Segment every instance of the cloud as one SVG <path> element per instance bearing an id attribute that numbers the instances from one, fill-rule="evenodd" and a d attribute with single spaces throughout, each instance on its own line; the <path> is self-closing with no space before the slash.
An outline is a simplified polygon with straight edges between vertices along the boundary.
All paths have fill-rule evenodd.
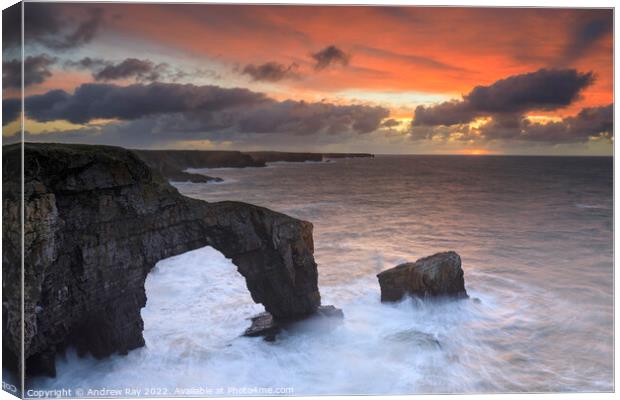
<path id="1" fill-rule="evenodd" d="M 541 69 L 535 72 L 512 76 L 499 80 L 488 86 L 477 86 L 460 100 L 455 100 L 432 106 L 418 106 L 415 111 L 415 115 L 413 124 L 417 126 L 452 125 L 469 122 L 480 116 L 486 116 L 501 113 L 520 113 L 531 110 L 555 110 L 569 105 L 578 98 L 581 91 L 593 83 L 594 79 L 592 72 L 581 73 L 573 69 Z"/>
<path id="2" fill-rule="evenodd" d="M 56 62 L 56 59 L 44 54 L 36 56 L 28 56 L 24 61 L 24 86 L 43 83 L 47 79 L 51 77 L 52 73 L 49 68 L 52 65 Z M 3 84 L 5 88 L 21 88 L 21 82 L 22 64 L 20 60 L 15 59 L 9 61 L 3 62 L 3 68 L 2 72 Z"/>
<path id="3" fill-rule="evenodd" d="M 216 86 L 199 86 L 188 84 L 165 83 L 137 84 L 122 86 L 107 84 L 88 83 L 80 85 L 72 95 L 62 90 L 53 90 L 43 94 L 26 97 L 26 113 L 28 117 L 38 121 L 64 120 L 75 123 L 86 123 L 94 119 L 114 119 L 129 120 L 157 114 L 188 112 L 211 112 L 231 108 L 256 104 L 266 100 L 263 94 L 239 88 L 229 89 Z"/>
<path id="4" fill-rule="evenodd" d="M 400 122 L 398 120 L 391 118 L 383 121 L 381 124 L 382 127 L 391 128 L 395 127 L 400 125 Z"/>
<path id="5" fill-rule="evenodd" d="M 192 131 L 227 130 L 233 133 L 277 133 L 297 135 L 350 133 L 368 133 L 378 129 L 383 119 L 389 117 L 389 110 L 382 107 L 362 105 L 338 105 L 325 102 L 314 103 L 302 101 L 278 101 L 268 98 L 263 94 L 245 89 L 163 83 L 123 85 L 89 83 L 79 86 L 72 95 L 62 90 L 53 90 L 44 94 L 28 96 L 25 101 L 27 117 L 40 122 L 59 120 L 65 120 L 73 123 L 84 124 L 95 119 L 114 119 L 132 121 L 152 117 L 156 123 L 150 128 L 169 133 L 181 131 Z M 3 101 L 11 107 L 11 99 Z"/>
<path id="6" fill-rule="evenodd" d="M 578 21 L 572 27 L 566 47 L 559 62 L 564 64 L 572 62 L 581 58 L 595 45 L 606 36 L 611 36 L 613 33 L 613 13 L 609 12 L 611 10 L 580 10 Z"/>
<path id="7" fill-rule="evenodd" d="M 91 42 L 102 27 L 104 20 L 104 13 L 101 8 L 89 5 L 73 5 L 66 7 L 61 4 L 29 2 L 23 5 L 25 9 L 24 20 L 24 35 L 26 42 L 30 45 L 39 45 L 55 51 L 63 51 L 76 48 Z M 21 44 L 21 7 L 13 6 L 3 13 L 3 49 L 19 48 Z"/>
<path id="8" fill-rule="evenodd" d="M 221 79 L 221 77 L 217 72 L 207 69 L 196 69 L 189 71 L 176 68 L 172 68 L 168 63 L 156 63 L 150 60 L 144 59 L 128 58 L 122 61 L 118 62 L 97 58 L 86 57 L 79 60 L 69 60 L 64 63 L 64 68 L 73 68 L 92 71 L 92 76 L 95 81 L 110 81 L 134 78 L 136 82 L 145 82 L 166 81 L 175 82 L 192 78 L 200 78 Z"/>
<path id="9" fill-rule="evenodd" d="M 335 64 L 339 64 L 343 66 L 347 66 L 350 60 L 350 56 L 340 49 L 333 45 L 331 45 L 310 56 L 316 61 L 315 70 L 322 70 L 330 66 Z"/>
<path id="10" fill-rule="evenodd" d="M 103 22 L 103 10 L 99 8 L 89 8 L 86 17 L 77 22 L 74 29 L 68 31 L 64 28 L 68 22 L 55 14 L 56 10 L 44 7 L 40 7 L 45 3 L 29 3 L 27 7 L 25 21 L 25 32 L 29 32 L 32 27 L 40 23 L 44 20 L 48 20 L 47 26 L 48 32 L 44 34 L 29 33 L 36 40 L 48 48 L 60 51 L 82 46 L 92 41 Z"/>
<path id="11" fill-rule="evenodd" d="M 7 99 L 3 100 L 2 105 L 2 124 L 5 125 L 16 120 L 19 117 L 21 108 L 21 103 L 20 99 L 11 98 L 13 99 Z"/>
<path id="12" fill-rule="evenodd" d="M 81 69 L 99 69 L 111 64 L 110 62 L 102 59 L 98 58 L 85 57 L 77 61 L 69 60 L 64 63 L 65 67 L 69 67 Z"/>
<path id="13" fill-rule="evenodd" d="M 179 140 L 214 139 L 223 140 L 241 140 L 259 134 L 271 138 L 284 135 L 292 137 L 314 135 L 326 136 L 363 134 L 377 131 L 381 126 L 381 122 L 389 116 L 389 110 L 382 107 L 357 104 L 351 105 L 339 105 L 326 102 L 278 101 L 268 98 L 264 94 L 242 89 L 232 89 L 213 86 L 200 86 L 165 83 L 137 84 L 124 87 L 110 84 L 82 84 L 73 95 L 58 89 L 43 94 L 26 97 L 26 117 L 39 122 L 62 120 L 83 125 L 95 119 L 111 119 L 120 120 L 104 126 L 88 125 L 83 129 L 70 132 L 56 132 L 48 138 L 77 140 L 78 137 L 96 134 L 98 141 L 109 139 L 116 143 L 122 142 L 135 144 L 149 143 L 149 139 L 159 142 L 173 142 Z M 17 99 L 8 99 L 3 102 L 5 108 L 10 109 L 4 124 L 17 117 L 19 112 L 10 108 L 20 104 Z"/>
<path id="14" fill-rule="evenodd" d="M 383 119 L 389 116 L 389 112 L 386 108 L 361 105 L 337 105 L 323 102 L 315 103 L 288 100 L 281 102 L 275 102 L 263 105 L 247 112 L 241 117 L 238 126 L 239 132 L 252 133 L 289 133 L 303 135 L 318 134 L 361 133 L 368 133 L 378 129 Z"/>
<path id="15" fill-rule="evenodd" d="M 117 64 L 111 64 L 94 73 L 93 76 L 96 81 L 105 81 L 134 78 L 139 81 L 155 81 L 160 78 L 161 70 L 166 68 L 166 64 L 155 65 L 151 60 L 141 60 L 134 58 L 128 58 Z"/>
<path id="16" fill-rule="evenodd" d="M 437 126 L 412 126 L 411 136 L 413 140 L 453 141 L 469 142 L 510 141 L 533 142 L 550 144 L 571 143 L 583 143 L 593 138 L 610 140 L 613 136 L 613 104 L 605 106 L 584 108 L 576 115 L 567 117 L 560 120 L 543 123 L 534 121 L 518 114 L 496 114 L 485 124 L 478 128 L 473 127 L 468 124 L 457 124 L 450 126 L 443 125 Z"/>
<path id="17" fill-rule="evenodd" d="M 72 5 L 68 8 L 73 11 L 71 15 L 67 13 L 64 5 L 51 3 L 35 2 L 29 2 L 23 5 L 25 9 L 24 20 L 24 37 L 27 44 L 43 46 L 56 51 L 64 51 L 82 46 L 92 41 L 103 25 L 104 19 L 104 13 L 101 8 L 89 5 Z M 21 2 L 3 11 L 3 49 L 16 48 L 21 47 Z"/>
<path id="18" fill-rule="evenodd" d="M 453 125 L 465 123 L 471 121 L 481 113 L 477 110 L 473 109 L 469 103 L 465 100 L 454 100 L 445 102 L 430 106 L 417 106 L 414 113 L 413 125 L 420 126 Z"/>
<path id="19" fill-rule="evenodd" d="M 297 78 L 296 70 L 298 69 L 298 64 L 294 63 L 290 64 L 288 67 L 282 64 L 275 62 L 269 62 L 259 65 L 247 64 L 242 71 L 242 73 L 250 76 L 255 81 L 261 81 L 276 82 L 288 78 Z"/>
<path id="20" fill-rule="evenodd" d="M 460 100 L 445 102 L 432 106 L 417 106 L 410 131 L 412 140 L 457 141 L 473 143 L 493 141 L 510 141 L 537 142 L 550 144 L 586 142 L 592 138 L 609 139 L 613 137 L 613 105 L 584 108 L 576 115 L 564 118 L 558 121 L 538 122 L 525 116 L 526 112 L 534 110 L 552 111 L 572 104 L 579 96 L 582 90 L 593 83 L 594 78 L 591 72 L 581 73 L 573 69 L 557 70 L 542 69 L 532 73 L 513 76 L 498 81 L 488 86 L 477 86 Z M 484 122 L 475 127 L 469 124 L 477 118 L 482 118 Z"/>
<path id="21" fill-rule="evenodd" d="M 608 106 L 584 108 L 577 115 L 565 118 L 561 121 L 544 124 L 531 122 L 527 119 L 521 119 L 520 131 L 511 139 L 551 143 L 585 142 L 592 138 L 602 138 L 611 139 L 613 136 L 613 104 L 607 105 Z M 487 138 L 493 139 L 496 134 L 490 127 L 484 133 Z M 513 132 L 517 130 L 513 128 Z"/>

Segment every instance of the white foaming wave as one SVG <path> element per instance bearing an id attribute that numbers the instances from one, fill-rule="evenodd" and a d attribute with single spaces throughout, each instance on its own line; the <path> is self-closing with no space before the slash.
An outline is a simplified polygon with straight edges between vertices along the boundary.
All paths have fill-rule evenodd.
<path id="1" fill-rule="evenodd" d="M 199 386 L 216 387 L 251 387 L 292 388 L 297 395 L 326 394 L 391 394 L 520 391 L 527 390 L 569 390 L 574 376 L 543 375 L 531 369 L 531 356 L 520 351 L 527 345 L 527 335 L 542 334 L 538 329 L 546 326 L 534 309 L 546 303 L 544 293 L 502 277 L 491 278 L 480 271 L 467 271 L 469 295 L 480 300 L 446 301 L 422 301 L 409 298 L 394 304 L 381 304 L 375 274 L 359 277 L 343 284 L 322 286 L 323 304 L 334 304 L 344 310 L 345 320 L 332 329 L 313 329 L 313 323 L 307 323 L 303 329 L 281 334 L 275 343 L 240 336 L 249 325 L 248 318 L 264 309 L 253 303 L 244 282 L 235 265 L 213 248 L 206 247 L 158 262 L 146 279 L 147 305 L 142 311 L 146 347 L 132 351 L 126 356 L 113 356 L 106 359 L 78 358 L 73 350 L 58 360 L 58 376 L 55 380 L 38 378 L 32 382 L 37 387 L 104 387 L 108 388 L 143 387 L 164 387 L 169 395 L 177 388 L 185 389 Z M 501 281 L 501 291 L 492 289 Z"/>
<path id="2" fill-rule="evenodd" d="M 346 322 L 331 331 L 302 331 L 283 335 L 277 343 L 268 343 L 259 338 L 239 337 L 249 323 L 247 318 L 261 311 L 262 307 L 252 302 L 242 277 L 231 262 L 214 249 L 207 247 L 174 257 L 159 262 L 146 279 L 147 305 L 143 310 L 145 347 L 130 352 L 128 356 L 113 356 L 103 360 L 95 360 L 91 357 L 78 358 L 73 350 L 58 359 L 58 375 L 56 379 L 38 378 L 32 382 L 36 387 L 166 387 L 169 391 L 202 383 L 214 387 L 293 387 L 296 394 L 323 393 L 391 393 L 412 391 L 411 385 L 421 377 L 414 367 L 428 357 L 435 359 L 440 356 L 435 347 L 426 355 L 413 349 L 404 358 L 399 350 L 387 344 L 384 348 L 385 337 L 412 327 L 407 314 L 412 305 L 407 302 L 393 306 L 380 306 L 376 293 L 372 293 L 369 282 L 362 282 L 359 288 L 364 291 L 357 299 L 352 295 L 346 306 Z M 336 296 L 326 294 L 325 298 L 336 300 Z M 339 289 L 335 287 L 330 290 L 335 294 Z M 378 361 L 369 363 L 370 358 Z M 406 341 L 397 344 L 402 347 Z"/>

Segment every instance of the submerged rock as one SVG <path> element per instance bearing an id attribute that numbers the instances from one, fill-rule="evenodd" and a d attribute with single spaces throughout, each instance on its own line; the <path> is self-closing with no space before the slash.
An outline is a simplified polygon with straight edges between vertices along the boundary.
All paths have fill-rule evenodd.
<path id="1" fill-rule="evenodd" d="M 318 317 L 337 318 L 341 319 L 344 318 L 344 314 L 342 310 L 335 307 L 335 306 L 331 305 L 328 305 L 324 306 L 319 306 L 315 314 Z"/>
<path id="2" fill-rule="evenodd" d="M 414 329 L 410 329 L 391 334 L 385 338 L 391 341 L 404 343 L 408 344 L 412 344 L 418 347 L 426 348 L 431 349 L 437 349 L 441 348 L 440 341 L 436 339 L 434 335 L 427 333 Z"/>
<path id="3" fill-rule="evenodd" d="M 263 336 L 266 341 L 275 341 L 276 335 L 284 329 L 289 330 L 302 329 L 309 328 L 311 323 L 313 329 L 324 329 L 333 326 L 334 322 L 341 321 L 344 317 L 343 311 L 332 305 L 325 306 L 319 306 L 316 312 L 302 320 L 298 319 L 276 319 L 270 313 L 266 312 L 261 313 L 251 318 L 251 326 L 244 332 L 244 336 L 253 337 Z"/>
<path id="4" fill-rule="evenodd" d="M 251 318 L 251 326 L 244 332 L 244 336 L 253 337 L 257 337 L 262 336 L 268 341 L 274 341 L 276 336 L 281 330 L 281 325 L 275 320 L 271 314 L 267 312 L 263 312 Z"/>
<path id="5" fill-rule="evenodd" d="M 271 314 L 267 312 L 263 312 L 250 318 L 252 324 L 243 334 L 243 336 L 254 337 L 263 336 L 267 342 L 272 342 L 276 339 L 276 335 L 282 330 L 282 326 L 275 320 Z"/>
<path id="6" fill-rule="evenodd" d="M 405 263 L 382 272 L 377 275 L 381 289 L 381 302 L 399 301 L 407 294 L 420 297 L 450 297 L 461 298 L 468 297 L 464 285 L 464 275 L 461 265 L 461 258 L 456 252 L 449 251 L 422 258 L 413 263 Z"/>
<path id="7" fill-rule="evenodd" d="M 26 143 L 24 147 L 24 260 L 25 270 L 23 336 L 21 326 L 21 294 L 19 290 L 21 279 L 21 231 L 20 227 L 21 181 L 19 173 L 8 173 L 16 169 L 4 168 L 3 181 L 3 350 L 18 361 L 23 338 L 27 371 L 54 375 L 54 356 L 56 349 L 74 345 L 80 354 L 89 353 L 98 358 L 144 346 L 142 319 L 140 313 L 146 302 L 144 283 L 148 273 L 159 260 L 209 245 L 230 258 L 244 277 L 252 299 L 264 305 L 267 312 L 279 319 L 299 319 L 315 313 L 320 305 L 317 268 L 313 255 L 312 224 L 264 208 L 237 202 L 209 203 L 183 196 L 132 152 L 121 148 L 101 146 Z M 22 146 L 18 144 L 3 147 L 3 166 L 20 166 Z"/>

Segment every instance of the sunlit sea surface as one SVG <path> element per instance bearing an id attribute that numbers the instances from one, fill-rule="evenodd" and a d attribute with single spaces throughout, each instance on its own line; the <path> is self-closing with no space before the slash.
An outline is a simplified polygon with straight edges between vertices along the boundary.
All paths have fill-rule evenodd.
<path id="1" fill-rule="evenodd" d="M 31 383 L 37 388 L 132 388 L 156 390 L 148 395 L 202 395 L 284 394 L 380 394 L 579 391 L 613 391 L 613 239 L 612 158 L 397 156 L 379 156 L 373 159 L 346 159 L 320 163 L 277 163 L 264 168 L 191 170 L 224 178 L 223 184 L 174 183 L 183 194 L 208 201 L 237 200 L 256 204 L 312 222 L 323 303 L 343 308 L 346 320 L 333 330 L 285 333 L 274 343 L 239 336 L 250 323 L 245 319 L 263 310 L 261 305 L 253 304 L 237 268 L 214 249 L 207 247 L 159 262 L 146 281 L 148 304 L 143 310 L 146 347 L 102 360 L 78 358 L 72 350 L 59 358 L 57 379 L 38 378 Z M 444 250 L 454 250 L 462 256 L 467 292 L 479 301 L 423 302 L 408 299 L 396 304 L 381 304 L 376 273 L 396 265 Z"/>

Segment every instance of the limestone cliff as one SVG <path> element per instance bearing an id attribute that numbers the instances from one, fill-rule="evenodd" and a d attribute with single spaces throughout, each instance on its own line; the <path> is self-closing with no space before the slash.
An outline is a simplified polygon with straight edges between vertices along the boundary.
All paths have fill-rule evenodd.
<path id="1" fill-rule="evenodd" d="M 276 318 L 281 320 L 294 319 L 313 314 L 321 304 L 317 282 L 317 268 L 313 255 L 312 224 L 264 208 L 237 202 L 210 203 L 185 197 L 130 151 L 116 147 L 49 144 L 25 144 L 24 211 L 25 278 L 24 297 L 25 349 L 26 367 L 29 372 L 54 375 L 54 356 L 57 350 L 73 344 L 80 352 L 102 357 L 115 353 L 125 353 L 144 344 L 140 311 L 146 301 L 144 283 L 147 274 L 158 260 L 208 245 L 213 246 L 234 262 L 245 279 L 253 300 L 260 303 Z M 19 285 L 19 260 L 17 251 L 6 251 L 6 246 L 20 247 L 19 230 L 6 229 L 10 236 L 4 238 L 3 260 L 5 285 Z M 14 320 L 3 325 L 4 350 L 19 355 L 20 325 Z M 3 200 L 4 223 L 19 224 L 13 211 L 19 208 L 19 196 L 6 196 Z M 19 294 L 4 290 L 3 305 L 9 317 L 19 315 Z M 20 164 L 20 145 L 3 146 L 4 163 Z M 5 177 L 5 190 L 19 187 L 19 175 Z"/>

